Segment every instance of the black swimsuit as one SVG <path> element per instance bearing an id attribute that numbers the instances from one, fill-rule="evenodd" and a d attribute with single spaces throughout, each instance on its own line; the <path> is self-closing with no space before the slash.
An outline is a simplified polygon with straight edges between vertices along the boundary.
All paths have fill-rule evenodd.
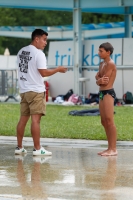
<path id="1" fill-rule="evenodd" d="M 110 89 L 108 90 L 103 90 L 99 91 L 99 99 L 102 100 L 103 100 L 104 96 L 108 94 L 111 95 L 115 100 L 116 96 L 114 89 Z"/>

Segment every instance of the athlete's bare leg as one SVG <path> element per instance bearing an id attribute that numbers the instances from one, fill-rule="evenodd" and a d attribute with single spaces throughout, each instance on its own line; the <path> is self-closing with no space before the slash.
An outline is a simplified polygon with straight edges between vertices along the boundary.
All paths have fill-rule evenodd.
<path id="1" fill-rule="evenodd" d="M 108 147 L 107 149 L 102 151 L 98 152 L 98 155 L 102 155 L 101 154 L 106 152 L 107 150 L 108 152 Z M 106 128 L 104 126 L 105 134 L 106 132 L 107 142 L 109 138 L 108 139 L 108 134 Z M 101 120 L 102 122 L 102 118 L 101 116 Z M 108 146 L 109 148 L 109 143 Z"/>
<path id="2" fill-rule="evenodd" d="M 100 100 L 99 106 L 101 118 L 101 122 L 105 129 L 106 134 L 108 142 L 108 149 L 104 151 L 98 153 L 99 155 L 104 156 L 112 156 L 117 155 L 116 144 L 117 137 L 116 128 L 114 122 L 114 100 L 111 96 L 107 94 L 107 95 L 104 96 L 103 100 Z"/>
<path id="3" fill-rule="evenodd" d="M 104 117 L 104 111 L 103 113 L 104 107 L 103 100 L 100 100 L 99 103 L 99 107 L 101 119 L 101 122 L 104 128 L 106 134 L 107 140 L 108 141 L 109 140 L 108 135 L 106 128 L 103 124 L 104 119 L 105 115 Z M 108 147 L 106 150 L 98 152 L 98 155 L 102 155 L 101 154 L 106 152 L 107 150 L 108 152 Z M 109 143 L 108 146 L 109 148 Z"/>
<path id="4" fill-rule="evenodd" d="M 109 146 L 109 142 L 108 144 L 108 148 L 105 150 L 98 152 L 98 155 L 100 155 L 106 152 L 107 150 L 108 152 Z M 106 129 L 106 127 L 104 127 L 105 133 L 106 133 L 107 141 L 109 141 L 108 133 Z M 101 120 L 102 122 L 102 119 Z"/>

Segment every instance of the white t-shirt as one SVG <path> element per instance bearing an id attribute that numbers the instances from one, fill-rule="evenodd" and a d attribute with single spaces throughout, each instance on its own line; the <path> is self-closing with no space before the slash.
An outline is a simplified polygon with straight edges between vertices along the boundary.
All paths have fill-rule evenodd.
<path id="1" fill-rule="evenodd" d="M 42 51 L 42 50 L 37 49 L 35 46 L 31 45 L 24 47 L 19 51 L 17 55 L 18 71 L 18 80 L 20 93 L 24 93 L 30 91 L 32 91 L 40 93 L 46 91 L 44 83 L 43 78 L 39 72 L 38 69 L 47 69 L 46 63 L 46 59 L 45 55 Z"/>

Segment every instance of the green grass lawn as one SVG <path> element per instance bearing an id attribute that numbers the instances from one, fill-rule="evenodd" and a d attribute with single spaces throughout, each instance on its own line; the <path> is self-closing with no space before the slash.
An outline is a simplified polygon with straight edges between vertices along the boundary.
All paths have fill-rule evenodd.
<path id="1" fill-rule="evenodd" d="M 41 124 L 41 137 L 56 138 L 90 139 L 93 140 L 105 140 L 106 138 L 105 133 L 100 121 L 100 116 L 74 116 L 68 115 L 68 112 L 72 110 L 78 110 L 94 108 L 94 107 L 87 106 L 89 107 L 79 106 L 71 106 L 51 105 L 47 105 L 47 112 L 45 117 L 42 117 Z M 127 106 L 123 106 L 117 107 L 116 105 L 115 110 L 116 114 L 114 116 L 118 134 L 118 140 L 123 140 L 132 141 L 133 139 L 133 107 Z M 0 122 L 0 135 L 11 136 L 16 136 L 16 126 L 19 119 L 19 111 L 20 105 L 18 104 L 1 103 L 0 106 L 0 111 L 1 115 Z M 31 136 L 30 131 L 30 121 L 29 121 L 26 127 L 25 134 L 25 136 Z"/>

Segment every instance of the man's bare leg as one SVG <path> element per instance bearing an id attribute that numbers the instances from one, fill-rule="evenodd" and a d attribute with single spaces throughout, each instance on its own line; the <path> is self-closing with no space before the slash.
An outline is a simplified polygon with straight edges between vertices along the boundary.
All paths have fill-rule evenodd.
<path id="1" fill-rule="evenodd" d="M 22 148 L 22 142 L 24 134 L 25 128 L 26 125 L 28 121 L 30 116 L 21 116 L 17 126 L 17 139 L 18 147 L 21 148 Z"/>
<path id="2" fill-rule="evenodd" d="M 40 124 L 41 116 L 43 115 L 39 114 L 35 114 L 37 115 L 31 115 L 31 121 L 32 119 L 31 128 L 31 133 L 33 138 L 34 146 L 35 149 L 38 150 L 41 148 L 40 143 Z"/>

